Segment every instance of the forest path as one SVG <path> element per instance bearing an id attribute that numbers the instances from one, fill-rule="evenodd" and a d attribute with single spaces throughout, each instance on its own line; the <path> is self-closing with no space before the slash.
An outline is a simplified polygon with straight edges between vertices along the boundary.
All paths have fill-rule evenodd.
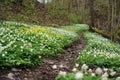
<path id="1" fill-rule="evenodd" d="M 12 73 L 14 77 L 14 79 L 12 80 L 54 80 L 57 75 L 58 75 L 59 71 L 62 71 L 71 72 L 72 70 L 75 66 L 75 60 L 78 56 L 81 51 L 82 51 L 86 44 L 86 40 L 83 37 L 83 33 L 79 33 L 80 39 L 76 41 L 74 41 L 71 45 L 71 46 L 64 48 L 64 49 L 63 53 L 59 56 L 57 56 L 49 58 L 46 57 L 42 58 L 43 62 L 43 65 L 39 67 L 35 68 L 37 67 L 31 69 L 27 68 L 23 69 L 17 69 L 17 71 L 13 70 L 11 70 L 11 69 L 5 72 L 1 72 L 4 73 L 2 75 L 2 77 L 0 77 L 0 80 L 10 80 L 12 79 L 8 79 L 5 77 L 4 76 L 10 73 Z M 1 73 L 0 74 L 1 76 Z"/>

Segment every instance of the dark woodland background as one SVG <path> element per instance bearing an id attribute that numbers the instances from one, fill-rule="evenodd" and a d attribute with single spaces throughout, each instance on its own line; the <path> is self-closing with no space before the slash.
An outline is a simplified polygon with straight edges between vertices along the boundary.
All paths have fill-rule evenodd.
<path id="1" fill-rule="evenodd" d="M 0 0 L 0 20 L 3 21 L 3 20 L 8 21 L 13 21 L 26 23 L 30 23 L 34 24 L 51 26 L 58 27 L 62 25 L 79 24 L 88 24 L 90 25 L 90 29 L 95 31 L 115 41 L 120 41 L 120 0 L 52 0 L 52 2 L 48 3 L 41 3 L 36 0 Z"/>

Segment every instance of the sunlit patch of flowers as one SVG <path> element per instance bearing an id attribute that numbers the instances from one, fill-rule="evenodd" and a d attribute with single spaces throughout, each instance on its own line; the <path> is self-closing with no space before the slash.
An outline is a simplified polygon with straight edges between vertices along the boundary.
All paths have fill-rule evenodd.
<path id="1" fill-rule="evenodd" d="M 40 65 L 42 61 L 40 56 L 52 56 L 57 55 L 57 54 L 62 52 L 63 47 L 66 46 L 70 45 L 70 43 L 74 40 L 75 40 L 79 39 L 79 35 L 78 37 L 77 33 L 63 30 L 52 28 L 36 26 L 37 25 L 30 25 L 19 23 L 11 22 L 7 22 L 3 24 L 0 24 L 0 66 L 7 66 L 24 65 Z"/>
<path id="2" fill-rule="evenodd" d="M 88 31 L 89 30 L 89 26 L 85 24 L 73 24 L 75 25 L 67 26 L 63 26 L 62 29 L 70 31 L 79 32 L 84 31 Z"/>
<path id="3" fill-rule="evenodd" d="M 112 80 L 119 79 L 119 77 L 114 78 L 110 78 L 111 75 L 108 73 L 110 71 L 106 70 L 108 68 L 102 68 L 98 67 L 93 69 L 90 69 L 88 65 L 84 64 L 78 69 L 77 70 L 76 72 L 74 71 L 70 73 L 68 73 L 64 71 L 62 71 L 62 73 L 64 72 L 65 74 L 59 74 L 58 75 L 55 80 Z M 61 71 L 59 72 L 60 73 L 61 73 Z M 112 72 L 114 72 L 113 70 Z"/>
<path id="4" fill-rule="evenodd" d="M 110 68 L 115 67 L 119 67 L 120 65 L 120 44 L 114 43 L 111 41 L 105 38 L 104 38 L 101 36 L 95 33 L 86 32 L 84 36 L 88 41 L 86 46 L 82 52 L 81 51 L 80 55 L 77 60 L 78 63 L 82 64 L 86 63 L 92 66 L 101 66 L 101 67 L 103 66 L 112 67 Z"/>

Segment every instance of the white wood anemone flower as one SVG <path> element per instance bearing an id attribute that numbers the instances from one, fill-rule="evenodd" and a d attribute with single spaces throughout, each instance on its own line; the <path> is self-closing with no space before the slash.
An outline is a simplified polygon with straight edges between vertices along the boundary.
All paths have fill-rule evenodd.
<path id="1" fill-rule="evenodd" d="M 106 72 L 102 75 L 101 79 L 102 78 L 101 80 L 108 80 L 108 76 L 109 76 L 107 72 Z"/>
<path id="2" fill-rule="evenodd" d="M 75 67 L 79 67 L 79 63 L 78 65 L 76 62 Z"/>
<path id="3" fill-rule="evenodd" d="M 77 68 L 73 68 L 72 71 L 75 72 L 77 71 Z"/>
<path id="4" fill-rule="evenodd" d="M 91 73 L 91 76 L 96 76 L 95 73 Z"/>
<path id="5" fill-rule="evenodd" d="M 7 77 L 12 80 L 14 80 L 14 76 L 16 76 L 12 73 L 9 73 Z"/>
<path id="6" fill-rule="evenodd" d="M 101 80 L 109 80 L 107 77 L 103 77 Z"/>
<path id="7" fill-rule="evenodd" d="M 57 69 L 57 65 L 53 65 L 52 67 L 53 69 Z"/>
<path id="8" fill-rule="evenodd" d="M 37 0 L 38 2 L 43 3 L 48 3 L 52 1 L 53 0 Z"/>
<path id="9" fill-rule="evenodd" d="M 58 66 L 61 68 L 63 68 L 64 67 L 62 63 L 61 65 Z"/>
<path id="10" fill-rule="evenodd" d="M 102 69 L 98 67 L 95 71 L 96 74 L 98 75 L 102 75 L 103 71 Z"/>
<path id="11" fill-rule="evenodd" d="M 102 76 L 102 78 L 105 78 L 109 76 L 107 72 L 105 72 Z"/>
<path id="12" fill-rule="evenodd" d="M 82 80 L 84 74 L 81 72 L 77 72 L 75 75 L 75 79 L 78 80 Z"/>
<path id="13" fill-rule="evenodd" d="M 88 68 L 89 67 L 85 64 L 83 64 L 81 68 L 83 70 L 81 71 L 86 71 Z"/>
<path id="14" fill-rule="evenodd" d="M 91 73 L 92 73 L 92 69 L 89 69 L 88 72 Z"/>
<path id="15" fill-rule="evenodd" d="M 111 71 L 110 75 L 113 76 L 116 74 L 116 71 Z"/>
<path id="16" fill-rule="evenodd" d="M 65 71 L 61 71 L 60 70 L 59 75 L 61 75 L 65 76 L 66 74 L 66 72 Z"/>
<path id="17" fill-rule="evenodd" d="M 120 77 L 117 77 L 116 80 L 120 80 Z"/>
<path id="18" fill-rule="evenodd" d="M 107 72 L 109 70 L 107 68 L 103 68 L 103 71 Z"/>

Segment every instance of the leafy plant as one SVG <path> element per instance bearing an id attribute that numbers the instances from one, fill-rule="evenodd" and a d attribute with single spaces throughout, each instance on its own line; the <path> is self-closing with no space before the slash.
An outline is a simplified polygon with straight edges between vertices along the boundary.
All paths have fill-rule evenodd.
<path id="1" fill-rule="evenodd" d="M 69 14 L 70 19 L 72 23 L 77 24 L 81 21 L 80 20 L 79 16 L 74 13 L 70 13 L 72 14 Z"/>
<path id="2" fill-rule="evenodd" d="M 77 73 L 69 73 L 65 75 L 58 75 L 55 80 L 78 80 L 75 78 L 75 74 Z M 81 79 L 77 79 L 80 80 L 101 80 L 101 77 L 97 76 L 91 76 L 91 74 L 84 74 L 83 78 Z"/>
<path id="3" fill-rule="evenodd" d="M 112 68 L 114 67 L 119 68 L 120 64 L 120 53 L 119 55 L 120 51 L 120 44 L 118 43 L 114 43 L 111 41 L 105 38 L 104 38 L 101 36 L 95 33 L 86 32 L 84 36 L 88 41 L 86 46 L 82 52 L 81 52 L 79 57 L 77 59 L 77 63 L 82 64 L 86 63 L 87 64 L 92 67 L 97 67 L 95 66 L 104 67 Z"/>
<path id="4" fill-rule="evenodd" d="M 62 29 L 65 30 L 77 32 L 88 31 L 89 30 L 89 26 L 85 24 L 73 24 L 75 25 L 67 26 L 62 26 Z"/>
<path id="5" fill-rule="evenodd" d="M 41 56 L 45 56 L 49 57 L 50 56 L 54 56 L 62 52 L 64 46 L 66 46 L 70 45 L 73 40 L 75 40 L 79 39 L 79 36 L 74 32 L 67 31 L 50 27 L 43 27 L 35 25 L 29 25 L 21 23 L 11 22 L 5 22 L 7 23 L 0 24 L 1 28 L 0 26 L 0 64 L 1 62 L 0 66 L 14 66 L 25 65 L 30 66 L 30 65 L 34 66 L 37 65 L 41 65 L 42 63 Z"/>

